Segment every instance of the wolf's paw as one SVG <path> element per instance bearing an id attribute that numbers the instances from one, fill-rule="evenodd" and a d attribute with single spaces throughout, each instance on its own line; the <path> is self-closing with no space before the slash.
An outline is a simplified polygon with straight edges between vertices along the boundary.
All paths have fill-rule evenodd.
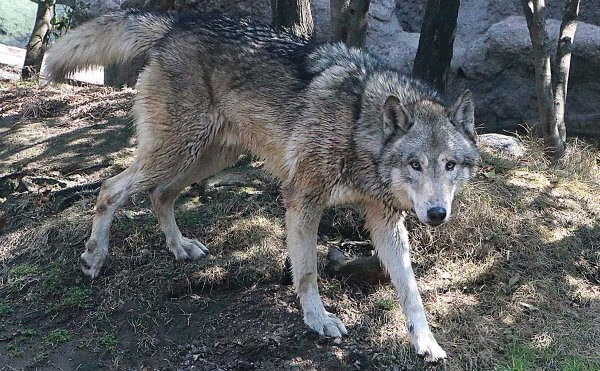
<path id="1" fill-rule="evenodd" d="M 424 356 L 426 362 L 431 363 L 435 363 L 446 359 L 447 355 L 445 351 L 440 347 L 431 332 L 426 332 L 415 336 L 412 340 L 413 345 L 416 351 L 419 355 Z"/>
<path id="2" fill-rule="evenodd" d="M 340 337 L 347 334 L 347 331 L 343 323 L 333 314 L 324 310 L 321 312 L 309 312 L 305 313 L 304 317 L 304 321 L 310 328 L 314 330 L 321 335 L 325 335 L 333 337 Z"/>
<path id="3" fill-rule="evenodd" d="M 188 259 L 195 260 L 205 256 L 208 252 L 208 250 L 203 244 L 198 241 L 194 239 L 190 239 L 182 237 L 170 246 L 170 250 L 172 251 L 175 256 L 176 260 L 186 260 Z"/>
<path id="4" fill-rule="evenodd" d="M 83 273 L 93 279 L 97 278 L 103 265 L 105 259 L 107 255 L 107 249 L 102 248 L 98 247 L 96 241 L 91 240 L 86 243 L 86 250 L 81 255 L 81 269 Z"/>

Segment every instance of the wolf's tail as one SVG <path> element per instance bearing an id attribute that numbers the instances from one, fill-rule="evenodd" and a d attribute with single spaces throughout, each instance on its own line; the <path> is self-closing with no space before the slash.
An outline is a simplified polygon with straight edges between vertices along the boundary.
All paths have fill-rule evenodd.
<path id="1" fill-rule="evenodd" d="M 107 66 L 115 63 L 124 62 L 146 52 L 151 48 L 167 33 L 174 27 L 174 20 L 169 17 L 134 11 L 109 13 L 108 14 L 86 23 L 62 36 L 49 50 L 46 60 L 46 72 L 50 81 L 56 81 L 64 79 L 71 73 L 94 66 Z"/>

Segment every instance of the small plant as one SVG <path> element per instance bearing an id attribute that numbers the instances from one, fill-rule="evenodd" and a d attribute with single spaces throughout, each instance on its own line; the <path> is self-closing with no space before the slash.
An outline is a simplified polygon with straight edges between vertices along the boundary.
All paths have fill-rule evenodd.
<path id="1" fill-rule="evenodd" d="M 62 329 L 56 329 L 51 331 L 48 335 L 46 335 L 42 341 L 43 344 L 48 347 L 55 347 L 60 344 L 65 343 L 71 340 L 71 336 L 68 330 Z"/>
<path id="2" fill-rule="evenodd" d="M 113 349 L 116 347 L 117 343 L 117 339 L 111 334 L 106 334 L 98 339 L 98 343 L 103 347 L 107 349 Z"/>
<path id="3" fill-rule="evenodd" d="M 90 302 L 91 298 L 91 294 L 90 290 L 79 287 L 72 287 L 66 290 L 62 300 L 57 309 L 70 307 L 71 308 L 84 308 L 88 306 Z"/>
<path id="4" fill-rule="evenodd" d="M 50 23 L 54 26 L 52 32 L 55 37 L 58 38 L 66 33 L 72 26 L 74 21 L 79 22 L 88 18 L 90 5 L 83 2 L 79 0 L 73 2 L 72 6 L 68 7 L 61 16 L 56 16 L 51 19 Z"/>
<path id="5" fill-rule="evenodd" d="M 8 304 L 4 303 L 0 303 L 0 318 L 1 318 L 10 314 L 14 311 L 13 310 Z"/>
<path id="6" fill-rule="evenodd" d="M 37 265 L 23 264 L 22 264 L 10 270 L 9 275 L 12 279 L 17 279 L 25 276 L 32 275 L 36 275 L 40 273 L 40 269 Z"/>
<path id="7" fill-rule="evenodd" d="M 376 307 L 381 310 L 384 311 L 390 311 L 396 308 L 397 306 L 397 302 L 394 298 L 385 296 L 387 297 L 382 297 L 378 299 L 375 303 Z"/>
<path id="8" fill-rule="evenodd" d="M 18 358 L 16 357 L 21 357 L 24 355 L 24 351 L 21 349 L 20 344 L 16 343 L 12 343 L 7 346 L 7 354 L 11 357 Z"/>
<path id="9" fill-rule="evenodd" d="M 39 286 L 40 292 L 43 295 L 47 295 L 56 293 L 60 291 L 63 285 L 62 278 L 60 273 L 60 269 L 56 267 L 53 267 L 45 271 Z"/>
<path id="10" fill-rule="evenodd" d="M 24 355 L 24 351 L 21 346 L 29 342 L 31 338 L 37 335 L 37 331 L 30 329 L 20 329 L 16 331 L 14 337 L 14 341 L 9 344 L 6 349 L 9 356 L 14 357 L 21 357 Z"/>
<path id="11" fill-rule="evenodd" d="M 328 280 L 323 283 L 324 287 L 327 292 L 339 292 L 342 290 L 342 286 L 340 282 L 339 281 L 334 279 L 329 279 L 331 280 Z"/>
<path id="12" fill-rule="evenodd" d="M 37 364 L 42 364 L 47 362 L 49 357 L 49 354 L 45 352 L 40 352 L 42 353 L 38 353 L 34 358 L 34 362 Z"/>

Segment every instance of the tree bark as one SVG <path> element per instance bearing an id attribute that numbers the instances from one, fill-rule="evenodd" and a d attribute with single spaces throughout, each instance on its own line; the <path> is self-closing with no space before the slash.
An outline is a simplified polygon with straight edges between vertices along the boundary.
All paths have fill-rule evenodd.
<path id="1" fill-rule="evenodd" d="M 272 18 L 272 26 L 280 26 L 293 33 L 296 35 L 309 39 L 313 37 L 314 27 L 309 0 L 271 0 Z"/>
<path id="2" fill-rule="evenodd" d="M 368 12 L 370 4 L 370 0 L 330 0 L 330 7 L 331 42 L 343 42 L 350 47 L 364 48 L 366 40 L 368 21 Z"/>
<path id="3" fill-rule="evenodd" d="M 349 0 L 330 0 L 330 17 L 331 39 L 332 42 L 346 42 L 347 22 L 346 11 L 349 4 Z"/>
<path id="4" fill-rule="evenodd" d="M 367 27 L 368 24 L 367 17 L 370 4 L 370 0 L 350 0 L 348 11 L 348 26 L 346 38 L 346 44 L 351 47 L 364 48 L 366 43 Z"/>
<path id="5" fill-rule="evenodd" d="M 565 9 L 560 29 L 558 44 L 556 54 L 556 67 L 555 71 L 554 96 L 555 119 L 559 134 L 560 139 L 563 143 L 566 139 L 565 111 L 571 56 L 574 37 L 576 31 L 580 0 L 566 0 Z"/>
<path id="6" fill-rule="evenodd" d="M 460 0 L 428 0 L 426 6 L 425 13 L 420 35 L 418 47 L 413 69 L 413 75 L 418 78 L 429 83 L 440 92 L 444 93 L 446 89 L 448 75 L 453 54 L 453 43 L 454 41 Z"/>
<path id="7" fill-rule="evenodd" d="M 539 128 L 544 140 L 545 146 L 551 159 L 556 160 L 560 158 L 564 155 L 565 147 L 565 142 L 561 139 L 557 124 L 554 106 L 554 94 L 553 94 L 549 39 L 546 29 L 546 9 L 544 0 L 522 0 L 522 4 L 528 27 L 532 44 L 535 74 L 539 119 Z"/>
<path id="8" fill-rule="evenodd" d="M 21 75 L 22 79 L 38 79 L 40 72 L 45 51 L 46 51 L 50 34 L 52 28 L 51 21 L 54 15 L 54 0 L 38 1 L 38 6 L 35 25 L 28 43 L 26 51 L 25 60 Z"/>

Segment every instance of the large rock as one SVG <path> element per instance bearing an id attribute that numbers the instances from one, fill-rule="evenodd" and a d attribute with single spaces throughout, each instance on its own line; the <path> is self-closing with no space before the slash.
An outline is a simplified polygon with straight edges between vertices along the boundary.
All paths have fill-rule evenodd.
<path id="1" fill-rule="evenodd" d="M 111 11 L 118 10 L 122 2 L 121 0 L 77 0 L 72 2 L 84 7 L 85 11 L 90 18 L 93 18 Z"/>
<path id="2" fill-rule="evenodd" d="M 522 16 L 523 12 L 520 0 L 462 0 L 459 10 L 459 14 L 457 22 L 456 43 L 463 44 L 471 42 L 484 34 L 490 26 L 499 22 L 511 16 Z M 420 32 L 426 0 L 396 0 L 395 12 L 403 29 L 409 32 Z M 600 26 L 600 1 L 582 1 L 580 6 L 579 21 Z M 546 0 L 546 7 L 549 19 L 562 19 L 564 8 L 565 0 Z"/>
<path id="3" fill-rule="evenodd" d="M 491 150 L 492 151 L 507 155 L 511 157 L 520 158 L 525 155 L 525 148 L 519 139 L 515 137 L 496 133 L 490 133 L 486 134 L 482 134 L 477 137 L 478 143 L 478 147 L 483 147 Z"/>
<path id="4" fill-rule="evenodd" d="M 368 51 L 378 56 L 385 61 L 391 66 L 406 74 L 411 74 L 414 59 L 418 45 L 419 37 L 419 33 L 409 32 L 404 32 L 395 13 L 396 6 L 394 0 L 372 0 L 369 10 L 367 37 L 366 47 Z"/>
<path id="5" fill-rule="evenodd" d="M 535 90 L 535 79 L 531 53 L 531 44 L 525 18 L 513 16 L 493 25 L 481 36 L 472 42 L 463 52 L 455 56 L 452 65 L 452 74 L 450 82 L 451 94 L 456 94 L 466 87 L 473 91 L 477 99 L 476 112 L 477 119 L 489 130 L 512 129 L 525 122 L 533 123 L 537 117 L 537 106 Z M 587 123 L 600 121 L 600 42 L 600 26 L 579 22 L 575 39 L 568 90 L 567 113 L 568 129 L 575 131 Z M 560 21 L 548 19 L 547 24 L 551 45 L 556 46 L 560 27 Z"/>

